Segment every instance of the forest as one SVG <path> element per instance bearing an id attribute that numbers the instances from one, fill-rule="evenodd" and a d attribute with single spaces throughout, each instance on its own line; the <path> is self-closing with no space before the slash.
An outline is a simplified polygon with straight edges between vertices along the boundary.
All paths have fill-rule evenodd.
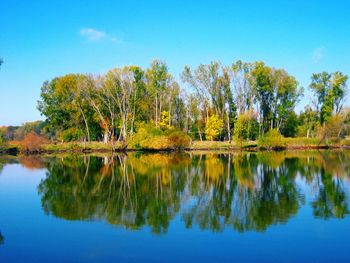
<path id="1" fill-rule="evenodd" d="M 339 71 L 330 73 L 324 72 L 312 74 L 309 87 L 301 87 L 296 78 L 283 69 L 274 68 L 260 61 L 250 63 L 239 60 L 227 66 L 215 61 L 208 64 L 201 64 L 194 69 L 186 65 L 178 78 L 171 74 L 166 63 L 160 60 L 153 60 L 148 68 L 142 68 L 138 66 L 127 66 L 111 69 L 104 75 L 88 74 L 69 74 L 51 79 L 43 83 L 37 107 L 46 120 L 26 123 L 19 127 L 7 126 L 0 129 L 0 142 L 23 141 L 46 143 L 82 142 L 86 143 L 100 141 L 113 147 L 149 149 L 185 148 L 196 142 L 213 141 L 223 141 L 242 146 L 252 142 L 258 142 L 263 146 L 275 146 L 286 138 L 303 138 L 302 142 L 311 141 L 316 144 L 342 141 L 346 143 L 350 128 L 350 110 L 344 106 L 348 94 L 347 75 Z M 308 90 L 312 95 L 312 99 L 302 111 L 296 113 L 296 106 Z"/>

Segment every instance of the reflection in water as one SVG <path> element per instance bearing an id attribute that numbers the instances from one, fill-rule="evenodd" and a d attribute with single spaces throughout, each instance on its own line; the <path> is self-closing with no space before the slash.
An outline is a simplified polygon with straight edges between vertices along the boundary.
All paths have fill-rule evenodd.
<path id="1" fill-rule="evenodd" d="M 215 154 L 186 153 L 168 154 L 139 154 L 117 155 L 105 157 L 77 156 L 53 157 L 39 160 L 36 158 L 20 160 L 28 167 L 47 167 L 47 176 L 38 187 L 43 209 L 49 214 L 69 220 L 105 220 L 114 225 L 135 229 L 149 225 L 154 233 L 166 232 L 172 219 L 178 214 L 188 228 L 196 225 L 203 229 L 214 231 L 221 231 L 227 226 L 239 231 L 265 231 L 270 225 L 284 223 L 296 214 L 305 201 L 306 188 L 313 192 L 311 206 L 315 217 L 324 218 L 344 218 L 349 212 L 349 199 L 348 184 L 350 168 L 350 151 L 325 152 L 279 152 Z"/>
<path id="2" fill-rule="evenodd" d="M 0 231 L 0 245 L 4 244 L 4 237 Z"/>

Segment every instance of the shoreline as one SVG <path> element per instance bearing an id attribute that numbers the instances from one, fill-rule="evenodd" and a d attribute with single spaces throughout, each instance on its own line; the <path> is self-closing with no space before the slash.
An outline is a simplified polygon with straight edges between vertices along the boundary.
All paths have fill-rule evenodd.
<path id="1" fill-rule="evenodd" d="M 151 153 L 189 152 L 196 152 L 200 151 L 207 152 L 218 152 L 222 151 L 229 152 L 268 152 L 289 151 L 298 150 L 302 151 L 309 150 L 334 150 L 341 149 L 348 150 L 350 149 L 350 145 L 293 145 L 281 147 L 269 148 L 258 147 L 256 144 L 252 144 L 241 147 L 234 145 L 228 145 L 227 142 L 214 142 L 217 143 L 222 143 L 222 146 L 217 146 L 209 147 L 205 145 L 198 147 L 198 142 L 191 147 L 176 149 L 141 149 L 113 146 L 109 144 L 101 144 L 102 147 L 96 147 L 96 142 L 94 146 L 87 144 L 86 147 L 82 147 L 83 145 L 79 143 L 74 143 L 52 144 L 45 145 L 42 149 L 34 151 L 21 151 L 19 147 L 17 146 L 10 145 L 0 148 L 0 156 L 7 155 L 17 156 L 18 155 L 34 155 L 49 154 L 76 153 L 80 154 L 101 153 L 126 153 L 130 152 Z"/>

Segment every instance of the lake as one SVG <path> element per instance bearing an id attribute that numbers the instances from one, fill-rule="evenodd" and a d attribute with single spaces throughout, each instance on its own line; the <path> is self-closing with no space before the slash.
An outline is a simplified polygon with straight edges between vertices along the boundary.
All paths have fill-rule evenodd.
<path id="1" fill-rule="evenodd" d="M 284 152 L 230 153 L 221 152 L 159 153 L 147 154 L 135 153 L 108 155 L 58 155 L 54 156 L 0 157 L 0 262 L 207 262 L 350 262 L 350 225 L 349 214 L 350 192 L 350 151 L 288 151 Z"/>

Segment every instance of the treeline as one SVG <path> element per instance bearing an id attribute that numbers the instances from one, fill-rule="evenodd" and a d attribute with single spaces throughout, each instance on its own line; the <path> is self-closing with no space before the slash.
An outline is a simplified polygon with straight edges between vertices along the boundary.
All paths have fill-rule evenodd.
<path id="1" fill-rule="evenodd" d="M 348 76 L 340 72 L 329 73 L 325 72 L 312 75 L 309 87 L 315 98 L 299 115 L 295 111 L 296 105 L 305 92 L 296 79 L 285 70 L 271 67 L 262 62 L 249 63 L 238 61 L 229 66 L 225 66 L 218 62 L 200 65 L 196 68 L 185 67 L 180 77 L 181 85 L 169 71 L 167 65 L 162 61 L 156 60 L 146 69 L 136 66 L 127 66 L 110 70 L 104 75 L 80 74 L 70 74 L 47 81 L 43 84 L 38 109 L 47 118 L 41 132 L 50 139 L 59 141 L 98 140 L 106 142 L 113 141 L 128 141 L 141 128 L 148 130 L 179 130 L 196 140 L 256 140 L 270 130 L 274 130 L 286 137 L 346 137 L 349 131 L 350 113 L 343 107 L 347 92 L 347 84 Z"/>

